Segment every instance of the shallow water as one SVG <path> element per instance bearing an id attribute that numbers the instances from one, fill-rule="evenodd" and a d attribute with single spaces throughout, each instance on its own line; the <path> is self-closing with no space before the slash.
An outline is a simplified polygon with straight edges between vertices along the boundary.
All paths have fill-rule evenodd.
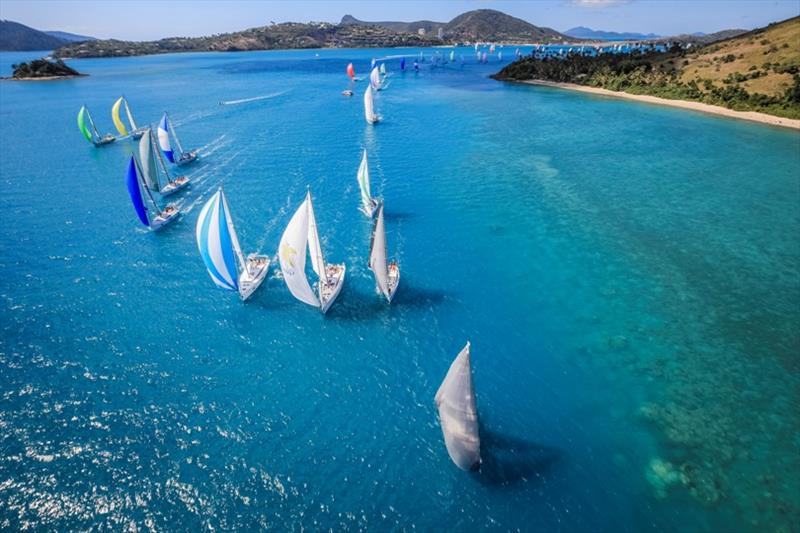
<path id="1" fill-rule="evenodd" d="M 398 73 L 396 59 L 389 60 L 390 85 L 375 104 L 386 121 L 373 128 L 364 123 L 359 82 L 353 99 L 341 96 L 349 60 L 366 76 L 371 57 L 418 53 L 410 50 L 335 50 L 200 54 L 72 61 L 88 78 L 54 82 L 0 83 L 0 307 L 0 528 L 83 529 L 91 527 L 218 528 L 450 529 L 644 531 L 789 529 L 798 522 L 798 412 L 800 332 L 800 134 L 683 111 L 550 89 L 502 84 L 487 78 L 498 62 Z M 197 251 L 192 230 L 203 201 L 223 183 L 244 250 L 274 254 L 283 228 L 310 185 L 327 259 L 349 265 L 344 289 L 326 317 L 293 299 L 274 272 L 247 305 L 211 284 Z M 95 150 L 78 134 L 74 115 L 86 103 L 102 131 L 111 130 L 110 106 L 119 94 L 127 95 L 138 122 L 154 122 L 168 109 L 186 148 L 200 147 L 201 161 L 186 169 L 193 186 L 178 199 L 186 214 L 173 227 L 152 235 L 139 226 L 125 189 L 123 170 L 134 145 L 126 140 Z M 432 398 L 451 361 L 469 338 L 482 425 L 484 466 L 479 474 L 462 473 L 448 460 Z M 355 174 L 363 146 L 369 150 L 373 190 L 385 198 L 390 255 L 398 257 L 403 279 L 391 308 L 378 298 L 367 264 L 370 224 L 359 211 Z M 24 54 L 0 54 L 3 75 Z M 229 106 L 218 103 L 265 97 Z"/>

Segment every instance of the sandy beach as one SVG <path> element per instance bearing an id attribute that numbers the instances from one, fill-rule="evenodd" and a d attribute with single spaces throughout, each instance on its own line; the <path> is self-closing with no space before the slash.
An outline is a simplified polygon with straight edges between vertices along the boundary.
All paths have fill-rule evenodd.
<path id="1" fill-rule="evenodd" d="M 593 94 L 620 98 L 696 111 L 783 127 L 800 130 L 800 120 L 780 117 L 757 112 L 749 112 L 737 111 L 722 107 L 698 102 L 668 99 L 647 95 L 640 95 L 568 83 L 562 83 L 539 80 L 527 80 L 520 83 L 573 90 Z"/>

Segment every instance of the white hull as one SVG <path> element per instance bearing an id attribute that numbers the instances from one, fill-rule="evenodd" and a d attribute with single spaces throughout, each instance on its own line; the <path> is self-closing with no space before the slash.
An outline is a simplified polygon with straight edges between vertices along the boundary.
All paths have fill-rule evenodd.
<path id="1" fill-rule="evenodd" d="M 362 204 L 360 209 L 364 214 L 370 218 L 374 217 L 376 211 L 377 211 L 379 203 L 376 199 L 372 198 L 369 206 Z"/>
<path id="2" fill-rule="evenodd" d="M 389 266 L 388 273 L 388 292 L 387 299 L 389 303 L 391 303 L 396 293 L 396 290 L 399 284 L 400 280 L 400 272 L 399 267 L 395 264 Z"/>
<path id="3" fill-rule="evenodd" d="M 197 159 L 197 151 L 191 151 L 189 152 L 184 152 L 175 162 L 176 165 L 181 166 L 191 163 Z"/>
<path id="4" fill-rule="evenodd" d="M 240 274 L 239 281 L 239 293 L 242 301 L 246 301 L 259 287 L 265 279 L 269 269 L 270 261 L 269 257 L 264 255 L 250 254 L 247 258 L 247 264 L 245 270 Z"/>
<path id="5" fill-rule="evenodd" d="M 320 304 L 320 308 L 323 314 L 326 313 L 339 294 L 343 285 L 346 269 L 345 264 L 328 264 L 326 267 L 329 283 L 323 284 L 321 280 L 318 283 Z"/>
<path id="6" fill-rule="evenodd" d="M 115 142 L 117 138 L 110 134 L 108 134 L 93 143 L 97 147 L 106 145 Z"/>
<path id="7" fill-rule="evenodd" d="M 373 115 L 371 119 L 367 117 L 367 122 L 370 124 L 374 124 L 372 125 L 379 123 L 381 119 L 381 117 L 377 115 Z"/>
<path id="8" fill-rule="evenodd" d="M 180 213 L 178 209 L 171 205 L 162 211 L 160 215 L 156 216 L 151 222 L 150 226 L 152 231 L 158 231 L 167 225 L 178 217 Z"/>
<path id="9" fill-rule="evenodd" d="M 183 189 L 189 185 L 190 181 L 188 177 L 184 176 L 179 176 L 174 180 L 170 182 L 165 186 L 161 189 L 160 194 L 163 196 L 168 196 L 173 194 Z"/>

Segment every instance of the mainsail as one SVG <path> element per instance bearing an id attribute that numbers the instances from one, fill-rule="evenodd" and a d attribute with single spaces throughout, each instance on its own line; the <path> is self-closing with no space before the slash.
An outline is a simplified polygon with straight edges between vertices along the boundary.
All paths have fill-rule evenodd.
<path id="1" fill-rule="evenodd" d="M 119 97 L 112 107 L 112 120 L 116 128 L 120 135 L 124 136 L 128 134 L 128 132 L 125 126 L 120 117 L 120 108 L 124 100 L 124 97 Z"/>
<path id="2" fill-rule="evenodd" d="M 308 195 L 293 216 L 282 236 L 279 247 L 279 260 L 284 280 L 291 293 L 299 300 L 312 306 L 319 307 L 320 303 L 310 286 L 305 273 L 306 249 L 308 243 L 309 229 L 309 197 Z"/>
<path id="3" fill-rule="evenodd" d="M 369 267 L 375 275 L 376 282 L 383 295 L 390 299 L 388 280 L 388 272 L 386 248 L 386 239 L 383 212 L 383 204 L 381 203 L 378 209 L 378 216 L 376 220 L 372 236 L 369 259 Z"/>
<path id="4" fill-rule="evenodd" d="M 352 63 L 348 63 L 346 70 L 348 77 L 353 81 L 355 77 L 355 73 L 354 68 Z"/>
<path id="5" fill-rule="evenodd" d="M 371 124 L 375 122 L 376 118 L 374 113 L 373 104 L 372 88 L 369 86 L 367 86 L 364 95 L 364 105 L 365 115 L 367 122 Z"/>
<path id="6" fill-rule="evenodd" d="M 401 71 L 405 71 L 405 66 L 406 64 L 405 57 L 402 57 L 400 60 L 400 69 Z"/>
<path id="7" fill-rule="evenodd" d="M 143 178 L 148 188 L 153 191 L 160 192 L 161 188 L 158 177 L 156 165 L 155 156 L 151 139 L 152 132 L 149 128 L 144 133 L 139 142 L 139 158 L 141 163 Z"/>
<path id="8" fill-rule="evenodd" d="M 308 207 L 308 240 L 309 254 L 311 258 L 312 267 L 315 273 L 320 277 L 323 282 L 327 283 L 327 274 L 324 259 L 322 252 L 321 247 L 312 200 L 309 191 L 306 199 Z"/>
<path id="9" fill-rule="evenodd" d="M 357 178 L 361 194 L 362 203 L 364 210 L 368 213 L 372 213 L 372 206 L 373 200 L 371 196 L 369 172 L 368 167 L 367 153 L 365 148 L 357 174 Z"/>
<path id="10" fill-rule="evenodd" d="M 134 130 L 138 129 L 127 101 L 128 100 L 124 99 L 125 111 L 131 127 Z"/>
<path id="11" fill-rule="evenodd" d="M 167 114 L 165 113 L 158 125 L 157 130 L 158 140 L 160 148 L 169 161 L 173 163 L 175 162 L 174 152 L 171 145 L 169 131 L 169 124 Z"/>
<path id="12" fill-rule="evenodd" d="M 455 60 L 455 49 L 451 50 L 450 56 L 449 58 L 450 62 L 454 62 Z"/>
<path id="13" fill-rule="evenodd" d="M 220 188 L 209 200 L 201 210 L 196 227 L 196 237 L 199 251 L 212 281 L 221 288 L 238 292 L 238 280 L 239 270 L 236 263 L 238 244 L 238 240 L 231 224 L 226 201 Z"/>
<path id="14" fill-rule="evenodd" d="M 480 441 L 478 427 L 478 419 L 471 372 L 470 357 L 470 346 L 469 341 L 453 362 L 447 374 L 435 396 L 435 402 L 439 412 L 440 421 L 448 453 L 455 464 L 463 470 L 470 470 L 480 463 Z"/>
<path id="15" fill-rule="evenodd" d="M 379 70 L 381 75 L 385 76 L 387 73 L 385 65 L 385 63 L 381 63 L 380 66 L 380 70 Z"/>

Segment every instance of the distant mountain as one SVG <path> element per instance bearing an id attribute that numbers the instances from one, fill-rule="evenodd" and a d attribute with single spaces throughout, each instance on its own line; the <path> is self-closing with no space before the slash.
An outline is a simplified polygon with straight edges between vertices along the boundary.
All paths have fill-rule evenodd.
<path id="1" fill-rule="evenodd" d="M 62 40 L 72 42 L 80 42 L 85 41 L 96 40 L 96 38 L 94 37 L 75 34 L 59 31 L 44 31 L 44 33 Z"/>
<path id="2" fill-rule="evenodd" d="M 708 34 L 700 32 L 689 34 L 684 34 L 667 38 L 670 40 L 703 45 L 739 36 L 748 32 L 750 30 L 740 29 L 728 29 Z"/>
<path id="3" fill-rule="evenodd" d="M 599 30 L 594 30 L 587 27 L 579 26 L 562 32 L 569 36 L 582 39 L 593 40 L 615 41 L 656 39 L 661 36 L 652 33 L 646 34 L 631 32 L 615 32 Z"/>
<path id="4" fill-rule="evenodd" d="M 55 49 L 69 42 L 59 38 L 16 22 L 5 20 L 0 20 L 0 51 L 20 51 L 43 50 L 50 50 Z"/>
<path id="5" fill-rule="evenodd" d="M 486 9 L 480 9 L 461 14 L 447 23 L 424 20 L 412 22 L 384 21 L 362 21 L 346 14 L 340 22 L 344 25 L 380 26 L 399 32 L 417 33 L 421 29 L 425 30 L 426 35 L 436 35 L 441 27 L 443 40 L 449 43 L 470 41 L 525 42 L 541 42 L 564 41 L 569 40 L 567 36 L 549 28 L 539 27 L 496 10 Z"/>
<path id="6" fill-rule="evenodd" d="M 341 20 L 342 25 L 380 26 L 386 28 L 399 32 L 417 33 L 419 29 L 424 29 L 426 33 L 436 33 L 439 27 L 444 27 L 447 23 L 425 20 L 410 22 L 388 21 L 378 21 L 372 22 L 362 21 L 350 15 L 345 15 Z"/>

